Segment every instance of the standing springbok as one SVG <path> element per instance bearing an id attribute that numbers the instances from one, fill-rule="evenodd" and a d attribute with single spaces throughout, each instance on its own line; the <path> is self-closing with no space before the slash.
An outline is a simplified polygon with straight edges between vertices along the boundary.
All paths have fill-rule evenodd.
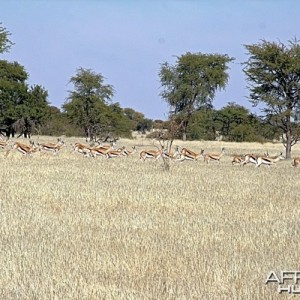
<path id="1" fill-rule="evenodd" d="M 220 159 L 224 156 L 225 152 L 225 148 L 222 148 L 220 153 L 216 154 L 210 153 L 204 154 L 204 161 L 207 163 L 212 160 L 213 161 L 218 161 L 219 165 L 220 163 Z"/>
<path id="2" fill-rule="evenodd" d="M 286 158 L 282 156 L 282 151 L 278 156 L 270 157 L 259 157 L 257 158 L 256 167 L 260 167 L 260 165 L 264 164 L 268 166 L 273 165 L 277 162 L 281 160 L 283 160 Z"/>

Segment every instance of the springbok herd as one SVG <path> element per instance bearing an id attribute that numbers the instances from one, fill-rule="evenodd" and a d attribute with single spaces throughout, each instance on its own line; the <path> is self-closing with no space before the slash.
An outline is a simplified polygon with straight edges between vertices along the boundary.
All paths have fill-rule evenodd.
<path id="1" fill-rule="evenodd" d="M 182 161 L 187 160 L 196 161 L 202 158 L 207 163 L 214 161 L 221 163 L 221 159 L 225 154 L 225 150 L 223 147 L 219 153 L 207 153 L 203 150 L 197 153 L 189 149 L 176 146 L 175 151 L 168 151 L 161 145 L 157 150 L 147 149 L 140 152 L 139 156 L 141 160 L 152 159 L 157 161 L 161 158 L 176 161 Z M 66 147 L 66 143 L 59 138 L 56 143 L 35 143 L 31 141 L 29 145 L 18 141 L 14 142 L 9 139 L 2 139 L 0 142 L 0 148 L 4 153 L 4 157 L 7 157 L 12 151 L 17 151 L 25 156 L 30 157 L 39 152 L 51 152 L 55 155 L 58 155 L 61 150 Z M 130 150 L 124 146 L 120 148 L 116 147 L 115 143 L 107 145 L 97 144 L 99 145 L 87 145 L 79 142 L 71 145 L 71 153 L 78 153 L 86 157 L 95 158 L 99 156 L 103 157 L 107 159 L 119 157 L 126 157 L 131 156 L 137 153 L 136 147 L 134 145 Z M 269 166 L 275 164 L 279 161 L 285 159 L 282 154 L 282 152 L 276 156 L 269 156 L 268 152 L 262 156 L 253 154 L 238 155 L 234 155 L 232 159 L 232 165 L 237 164 L 241 166 L 251 163 L 258 167 L 265 165 Z M 292 166 L 297 167 L 300 163 L 300 157 L 293 158 Z"/>

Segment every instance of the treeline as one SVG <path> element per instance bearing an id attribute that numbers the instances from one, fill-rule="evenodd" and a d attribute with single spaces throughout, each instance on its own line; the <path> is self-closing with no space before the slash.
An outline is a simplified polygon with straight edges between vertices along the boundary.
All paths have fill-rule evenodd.
<path id="1" fill-rule="evenodd" d="M 98 135 L 112 134 L 117 137 L 132 138 L 132 131 L 138 131 L 142 133 L 146 133 L 152 129 L 155 122 L 153 120 L 145 118 L 144 114 L 136 111 L 131 108 L 121 108 L 119 104 L 117 103 L 106 106 L 106 114 L 102 114 L 102 128 L 100 123 L 97 128 Z M 42 135 L 57 136 L 65 135 L 66 136 L 85 136 L 85 132 L 83 128 L 71 119 L 67 112 L 62 111 L 58 108 L 54 106 L 48 106 L 48 118 L 39 129 L 39 133 Z M 164 121 L 158 121 L 159 123 Z"/>
<path id="2" fill-rule="evenodd" d="M 226 106 L 218 110 L 213 108 L 202 108 L 193 113 L 187 129 L 187 138 L 190 140 L 217 140 L 241 142 L 263 142 L 277 140 L 281 138 L 281 133 L 272 126 L 265 120 L 252 113 L 246 108 L 238 104 L 232 102 L 227 104 Z M 136 131 L 150 138 L 158 138 L 163 132 L 167 132 L 170 128 L 170 121 L 154 120 L 146 118 L 143 113 L 138 112 L 131 108 L 122 108 L 117 104 L 113 104 L 107 116 L 110 120 L 115 120 L 115 123 L 110 127 L 110 132 L 119 137 L 123 137 L 132 138 L 132 131 Z M 53 106 L 49 106 L 49 117 L 40 128 L 40 134 L 54 136 L 85 136 L 84 130 L 75 123 L 71 121 L 66 112 L 62 112 L 59 108 Z M 176 132 L 176 138 L 180 139 L 182 136 L 182 132 Z M 176 121 L 180 122 L 180 118 Z"/>
<path id="3" fill-rule="evenodd" d="M 74 90 L 70 92 L 69 97 L 61 109 L 50 105 L 47 100 L 48 96 L 47 90 L 40 85 L 28 86 L 27 81 L 29 76 L 24 67 L 16 62 L 11 63 L 0 59 L 0 132 L 8 136 L 22 135 L 26 137 L 35 134 L 55 136 L 83 136 L 93 138 L 109 134 L 118 137 L 132 138 L 132 131 L 137 131 L 155 139 L 163 131 L 170 130 L 170 121 L 147 119 L 144 114 L 131 108 L 122 108 L 119 103 L 113 103 L 109 100 L 105 100 L 103 96 L 105 91 L 113 95 L 112 87 L 103 83 L 101 75 L 85 69 L 79 69 L 76 75 L 71 78 L 74 84 Z M 192 113 L 186 128 L 182 128 L 176 134 L 176 138 L 182 138 L 183 130 L 185 130 L 187 139 L 192 140 L 215 140 L 219 139 L 238 142 L 249 141 L 256 141 L 260 142 L 269 141 L 280 138 L 281 133 L 275 126 L 271 126 L 266 118 L 260 118 L 241 105 L 234 103 L 230 103 L 219 110 L 215 109 L 211 106 L 203 106 Z M 182 121 L 180 115 L 175 120 L 179 125 Z"/>

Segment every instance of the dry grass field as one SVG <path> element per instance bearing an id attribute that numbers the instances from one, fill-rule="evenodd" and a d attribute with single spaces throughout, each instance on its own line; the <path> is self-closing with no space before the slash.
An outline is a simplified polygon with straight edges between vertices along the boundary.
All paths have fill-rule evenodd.
<path id="1" fill-rule="evenodd" d="M 1 171 L 0 224 L 0 299 L 290 299 L 287 293 L 278 294 L 276 283 L 264 284 L 269 271 L 300 270 L 300 169 L 292 168 L 290 160 L 280 161 L 274 166 L 256 168 L 250 164 L 243 167 L 231 165 L 231 155 L 249 152 L 261 154 L 267 151 L 273 156 L 284 150 L 282 144 L 263 144 L 212 142 L 175 142 L 197 152 L 201 150 L 218 152 L 224 146 L 226 153 L 220 165 L 216 163 L 205 164 L 202 159 L 198 161 L 172 162 L 170 171 L 165 171 L 162 163 L 149 160 L 140 161 L 138 155 L 114 159 L 86 158 L 78 153 L 71 153 L 70 143 L 82 139 L 66 138 L 67 145 L 59 155 L 37 153 L 31 158 L 25 158 L 19 153 L 10 153 L 6 159 L 0 152 Z M 138 152 L 149 147 L 149 140 L 121 140 L 118 144 L 127 146 L 138 145 Z M 300 156 L 300 144 L 293 147 L 293 156 Z M 54 138 L 43 137 L 39 140 L 56 142 Z"/>

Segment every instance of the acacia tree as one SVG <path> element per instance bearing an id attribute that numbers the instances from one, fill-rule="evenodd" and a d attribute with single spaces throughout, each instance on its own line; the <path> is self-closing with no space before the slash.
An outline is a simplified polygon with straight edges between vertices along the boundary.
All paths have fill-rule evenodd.
<path id="1" fill-rule="evenodd" d="M 49 108 L 49 104 L 47 100 L 48 96 L 48 91 L 43 87 L 39 85 L 35 85 L 28 88 L 27 96 L 24 102 L 19 107 L 19 116 L 17 121 L 14 125 L 15 129 L 19 129 L 18 131 L 26 137 L 31 135 L 33 129 L 39 131 L 39 127 L 43 125 L 50 117 Z"/>
<path id="2" fill-rule="evenodd" d="M 12 63 L 5 60 L 0 60 L 0 115 L 1 133 L 5 133 L 9 137 L 10 135 L 14 136 L 14 132 L 18 131 L 26 137 L 31 134 L 33 127 L 40 125 L 44 122 L 47 116 L 48 106 L 47 98 L 48 94 L 44 88 L 38 85 L 33 86 L 29 88 L 26 82 L 29 76 L 24 67 L 17 62 Z M 0 24 L 0 53 L 7 52 L 13 44 L 9 39 L 10 33 Z"/>
<path id="3" fill-rule="evenodd" d="M 162 64 L 159 74 L 161 83 L 163 90 L 160 95 L 169 105 L 171 109 L 170 114 L 180 116 L 181 122 L 180 126 L 183 132 L 183 139 L 185 141 L 188 124 L 193 112 L 201 106 L 206 105 L 210 106 L 215 96 L 216 91 L 218 90 L 224 89 L 228 81 L 229 76 L 227 72 L 228 66 L 226 65 L 234 59 L 226 55 L 194 53 L 187 52 L 187 53 L 177 58 L 177 61 L 175 65 L 171 65 L 166 62 Z"/>
<path id="4" fill-rule="evenodd" d="M 47 91 L 42 87 L 38 85 L 33 86 L 29 88 L 26 82 L 28 78 L 28 75 L 23 66 L 22 66 L 16 62 L 12 63 L 0 59 L 0 117 L 1 131 L 5 133 L 9 138 L 10 135 L 14 136 L 14 132 L 17 131 L 23 134 L 27 137 L 35 126 L 41 125 L 47 117 L 48 105 L 47 99 L 48 95 Z"/>
<path id="5" fill-rule="evenodd" d="M 10 33 L 5 27 L 1 26 L 2 24 L 1 22 L 0 24 L 0 53 L 2 53 L 6 52 L 10 49 L 13 44 L 10 40 L 9 37 L 11 35 Z"/>
<path id="6" fill-rule="evenodd" d="M 63 107 L 69 118 L 79 126 L 83 128 L 87 138 L 92 139 L 93 137 L 93 128 L 107 125 L 106 114 L 107 116 L 107 104 L 114 94 L 113 86 L 108 84 L 104 84 L 104 77 L 100 74 L 95 73 L 90 69 L 79 68 L 76 75 L 71 77 L 70 82 L 74 84 L 74 91 L 69 91 L 69 96 Z"/>
<path id="7" fill-rule="evenodd" d="M 282 131 L 283 137 L 283 143 L 286 149 L 286 158 L 291 158 L 291 147 L 296 144 L 300 137 L 299 132 L 299 125 L 294 121 L 295 113 L 300 106 L 300 47 L 299 43 L 296 39 L 285 45 L 280 42 L 269 42 L 263 39 L 259 44 L 245 45 L 249 56 L 248 61 L 244 63 L 245 67 L 244 72 L 249 83 L 250 95 L 250 101 L 255 106 L 261 103 L 263 106 L 262 111 L 269 123 Z"/>

